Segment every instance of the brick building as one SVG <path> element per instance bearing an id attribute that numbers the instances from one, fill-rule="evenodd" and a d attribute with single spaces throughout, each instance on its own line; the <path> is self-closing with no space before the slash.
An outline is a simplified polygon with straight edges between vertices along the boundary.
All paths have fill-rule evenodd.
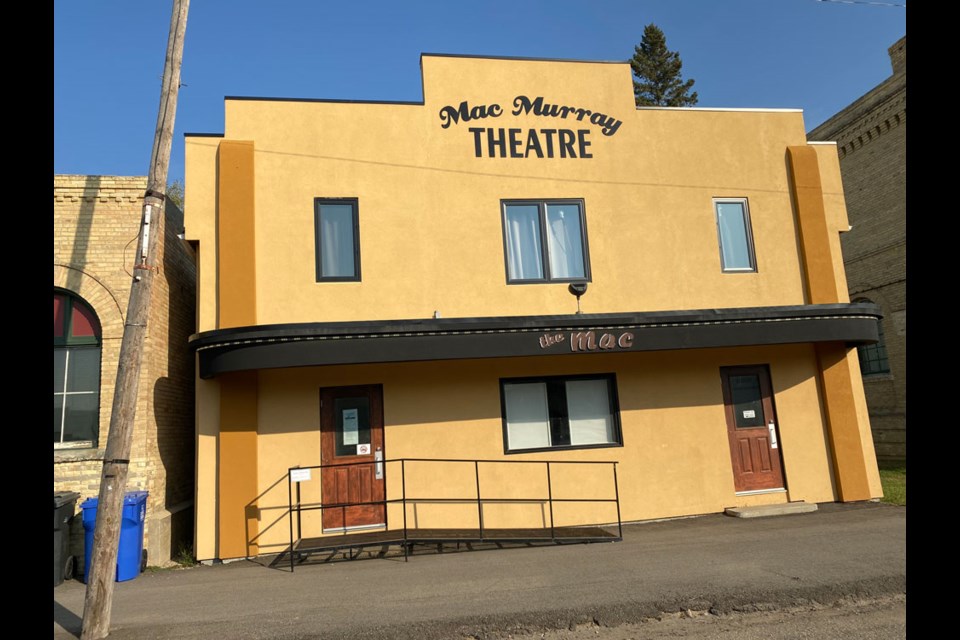
<path id="1" fill-rule="evenodd" d="M 871 300 L 883 310 L 881 343 L 860 348 L 861 366 L 878 460 L 905 460 L 906 456 L 906 61 L 906 36 L 889 48 L 893 75 L 808 134 L 810 141 L 836 140 L 851 231 L 841 236 L 850 300 Z"/>
<path id="2" fill-rule="evenodd" d="M 54 175 L 54 490 L 80 492 L 79 502 L 98 495 L 126 309 L 130 292 L 131 270 L 147 181 L 145 177 L 78 175 Z M 193 360 L 186 343 L 195 326 L 196 265 L 193 250 L 178 237 L 183 228 L 183 212 L 169 203 L 162 219 L 164 239 L 155 262 L 160 271 L 155 283 L 143 359 L 127 489 L 149 491 L 144 539 L 150 565 L 164 565 L 192 535 L 194 428 Z M 71 552 L 82 566 L 83 532 L 79 517 L 75 519 L 71 534 Z"/>

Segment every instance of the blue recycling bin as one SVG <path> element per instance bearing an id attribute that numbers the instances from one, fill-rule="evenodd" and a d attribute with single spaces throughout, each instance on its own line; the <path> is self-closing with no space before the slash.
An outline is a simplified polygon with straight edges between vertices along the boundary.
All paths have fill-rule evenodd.
<path id="1" fill-rule="evenodd" d="M 116 581 L 125 581 L 134 579 L 141 573 L 142 565 L 146 499 L 149 494 L 145 491 L 132 491 L 125 494 L 123 506 L 116 571 Z M 89 498 L 81 504 L 85 541 L 84 560 L 84 583 L 88 579 L 98 505 L 98 498 Z"/>

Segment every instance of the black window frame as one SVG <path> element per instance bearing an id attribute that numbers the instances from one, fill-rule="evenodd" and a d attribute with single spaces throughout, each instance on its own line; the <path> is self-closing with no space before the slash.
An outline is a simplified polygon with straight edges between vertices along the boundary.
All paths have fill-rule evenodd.
<path id="1" fill-rule="evenodd" d="M 758 268 L 752 226 L 752 221 L 748 197 L 713 197 L 713 203 L 714 221 L 716 226 L 721 269 L 722 273 L 758 273 Z M 732 203 L 743 204 L 744 222 L 750 266 L 749 268 L 727 267 L 724 260 L 723 235 L 720 225 L 719 210 L 719 204 L 730 204 Z"/>
<path id="2" fill-rule="evenodd" d="M 567 198 L 556 199 L 501 199 L 501 220 L 504 264 L 507 284 L 579 283 L 592 281 L 588 235 L 587 231 L 585 199 Z M 546 227 L 546 209 L 548 205 L 563 205 L 566 204 L 575 204 L 579 205 L 584 269 L 584 277 L 566 278 L 552 277 L 550 273 L 549 248 Z M 507 208 L 511 205 L 534 205 L 538 207 L 541 251 L 540 260 L 544 278 L 528 279 L 511 278 L 508 249 Z"/>
<path id="3" fill-rule="evenodd" d="M 887 352 L 882 319 L 878 317 L 877 321 L 878 335 L 878 342 L 871 344 L 859 345 L 857 349 L 862 378 L 886 377 L 891 375 L 888 352 Z M 857 298 L 854 303 L 874 303 L 868 298 Z"/>
<path id="4" fill-rule="evenodd" d="M 543 452 L 624 447 L 621 423 L 617 380 L 614 372 L 600 374 L 581 374 L 504 378 L 499 379 L 503 449 L 504 455 L 510 455 Z M 505 386 L 511 384 L 545 383 L 547 387 L 547 394 L 551 440 L 555 432 L 560 431 L 565 427 L 568 442 L 570 436 L 566 400 L 565 384 L 570 381 L 603 380 L 607 381 L 608 401 L 613 422 L 614 442 L 576 445 L 567 444 L 518 449 L 511 449 L 509 442 Z"/>
<path id="5" fill-rule="evenodd" d="M 351 197 L 330 198 L 322 197 L 315 197 L 314 202 L 315 277 L 317 282 L 361 282 L 360 240 L 359 235 L 359 198 Z M 350 205 L 352 209 L 353 235 L 354 276 L 322 276 L 322 266 L 321 217 L 321 209 L 322 205 Z"/>

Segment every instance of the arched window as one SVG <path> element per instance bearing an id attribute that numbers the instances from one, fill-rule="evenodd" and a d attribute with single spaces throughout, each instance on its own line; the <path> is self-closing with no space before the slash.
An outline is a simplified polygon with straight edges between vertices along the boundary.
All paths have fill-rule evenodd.
<path id="1" fill-rule="evenodd" d="M 890 372 L 888 359 L 884 336 L 882 320 L 878 320 L 878 342 L 874 344 L 858 346 L 858 350 L 861 372 L 863 376 L 867 376 L 881 374 L 886 374 Z M 853 302 L 872 302 L 871 300 L 864 298 L 860 298 Z"/>
<path id="2" fill-rule="evenodd" d="M 92 308 L 81 299 L 68 292 L 54 289 L 54 448 L 96 447 L 99 423 L 99 403 L 101 348 L 101 329 L 99 321 Z"/>

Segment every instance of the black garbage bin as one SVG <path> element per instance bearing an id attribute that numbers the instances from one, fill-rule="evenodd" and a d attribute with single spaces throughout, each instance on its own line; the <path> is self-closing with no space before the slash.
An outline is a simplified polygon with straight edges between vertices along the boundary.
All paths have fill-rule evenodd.
<path id="1" fill-rule="evenodd" d="M 69 554 L 70 524 L 74 516 L 76 502 L 81 494 L 74 492 L 54 492 L 54 587 L 59 585 L 65 580 L 73 579 L 76 564 L 75 558 Z"/>

